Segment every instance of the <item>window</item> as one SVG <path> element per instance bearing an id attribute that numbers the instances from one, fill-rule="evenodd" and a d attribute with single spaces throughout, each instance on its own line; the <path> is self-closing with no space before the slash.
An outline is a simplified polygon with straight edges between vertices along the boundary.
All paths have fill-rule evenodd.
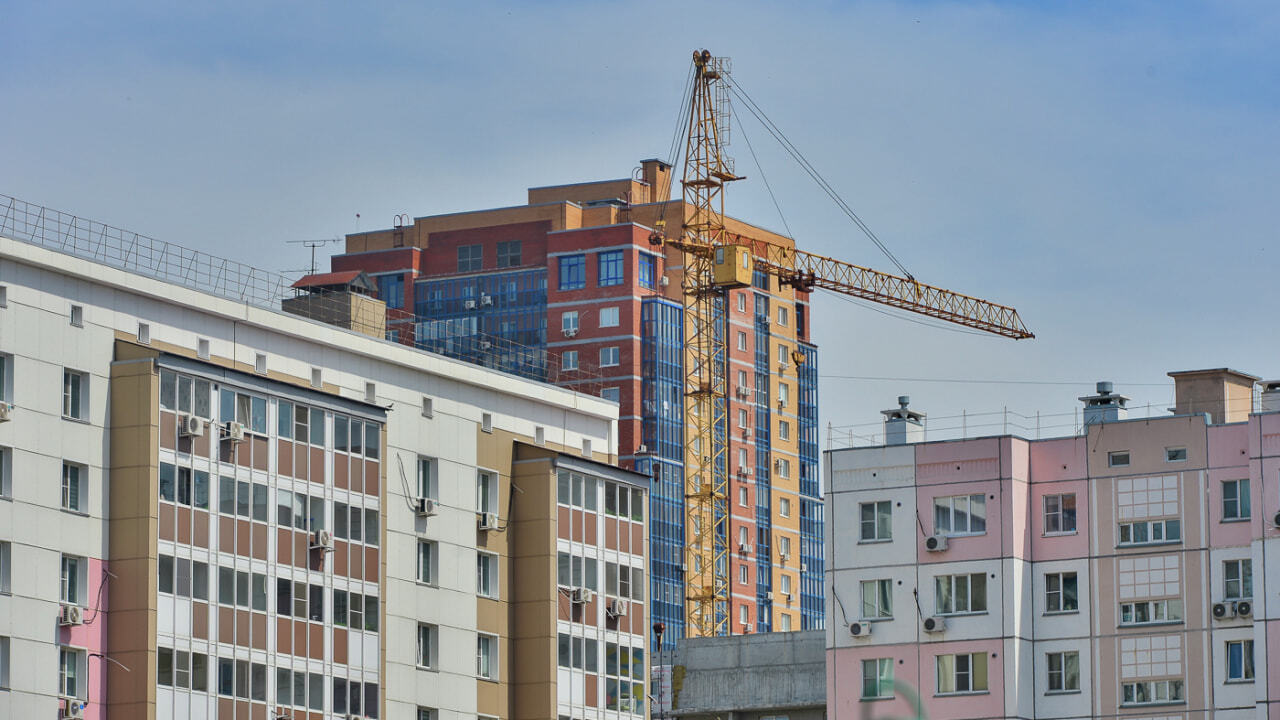
<path id="1" fill-rule="evenodd" d="M 497 513 L 497 478 L 495 473 L 483 470 L 477 470 L 477 512 L 486 513 Z"/>
<path id="2" fill-rule="evenodd" d="M 510 241 L 497 242 L 497 267 L 501 268 L 508 267 L 515 267 L 521 265 L 521 241 L 517 240 Z"/>
<path id="3" fill-rule="evenodd" d="M 618 327 L 620 323 L 620 312 L 619 307 L 609 307 L 601 308 L 599 314 L 599 325 L 601 328 L 610 327 Z"/>
<path id="4" fill-rule="evenodd" d="M 880 501 L 860 504 L 860 541 L 885 541 L 890 540 L 892 536 L 891 517 L 892 509 L 890 501 Z"/>
<path id="5" fill-rule="evenodd" d="M 777 475 L 781 478 L 790 478 L 790 461 L 787 459 L 781 458 L 776 460 L 776 467 Z"/>
<path id="6" fill-rule="evenodd" d="M 619 362 L 619 348 L 616 346 L 602 347 L 599 352 L 599 366 L 604 367 L 618 366 Z"/>
<path id="7" fill-rule="evenodd" d="M 779 630 L 783 632 L 790 632 L 792 629 L 792 617 L 788 614 L 780 614 Z"/>
<path id="8" fill-rule="evenodd" d="M 746 563 L 739 565 L 739 582 L 742 584 L 749 584 L 749 569 Z"/>
<path id="9" fill-rule="evenodd" d="M 1182 601 L 1178 598 L 1120 603 L 1120 625 L 1124 626 L 1150 624 L 1156 624 L 1178 622 L 1182 621 Z"/>
<path id="10" fill-rule="evenodd" d="M 974 574 L 942 576 L 935 578 L 936 602 L 937 614 L 942 615 L 987 612 L 986 595 L 986 576 L 983 572 Z"/>
<path id="11" fill-rule="evenodd" d="M 787 441 L 791 439 L 791 427 L 790 422 L 783 420 L 779 422 L 779 440 Z"/>
<path id="12" fill-rule="evenodd" d="M 1180 541 L 1180 521 L 1176 519 L 1141 521 L 1129 523 L 1121 523 L 1119 527 L 1119 546 L 1134 545 L 1171 543 Z"/>
<path id="13" fill-rule="evenodd" d="M 791 515 L 791 501 L 787 498 L 779 498 L 779 513 L 782 518 L 789 518 Z"/>
<path id="14" fill-rule="evenodd" d="M 784 574 L 780 576 L 780 591 L 785 595 L 791 595 L 792 591 L 791 576 Z"/>
<path id="15" fill-rule="evenodd" d="M 334 626 L 348 627 L 352 630 L 364 630 L 377 633 L 379 624 L 378 598 L 374 596 L 368 596 L 335 589 L 333 606 Z"/>
<path id="16" fill-rule="evenodd" d="M 63 382 L 63 397 L 62 414 L 64 418 L 76 420 L 86 420 L 88 416 L 88 397 L 89 381 L 87 373 L 64 369 Z"/>
<path id="17" fill-rule="evenodd" d="M 578 363 L 578 352 L 576 351 L 567 351 L 563 352 L 561 357 L 562 363 L 562 369 L 568 371 L 577 370 L 579 366 Z"/>
<path id="18" fill-rule="evenodd" d="M 12 497 L 11 476 L 11 471 L 12 451 L 8 448 L 0 447 L 0 497 Z"/>
<path id="19" fill-rule="evenodd" d="M 970 654 L 940 655 L 936 657 L 937 682 L 937 694 L 945 694 L 983 692 L 988 690 L 987 657 L 985 653 L 974 653 Z"/>
<path id="20" fill-rule="evenodd" d="M 1253 653 L 1254 641 L 1250 640 L 1227 641 L 1226 645 L 1227 673 L 1226 682 L 1250 682 L 1254 680 L 1254 664 Z"/>
<path id="21" fill-rule="evenodd" d="M 789 386 L 785 384 L 778 384 L 778 401 L 783 407 L 789 402 Z"/>
<path id="22" fill-rule="evenodd" d="M 417 714 L 416 716 L 417 720 L 438 720 L 437 711 L 434 709 L 418 706 L 417 710 Z"/>
<path id="23" fill-rule="evenodd" d="M 498 598 L 498 555 L 480 552 L 477 555 L 477 592 L 481 597 Z"/>
<path id="24" fill-rule="evenodd" d="M 87 490 L 87 470 L 85 466 L 64 462 L 62 466 L 61 489 L 61 503 L 63 508 L 76 512 L 85 512 L 87 504 L 86 500 Z"/>
<path id="25" fill-rule="evenodd" d="M 79 305 L 71 305 L 70 310 L 70 322 L 72 326 L 79 327 L 83 327 L 83 306 Z"/>
<path id="26" fill-rule="evenodd" d="M 1185 462 L 1187 459 L 1187 449 L 1184 447 L 1169 447 L 1165 449 L 1166 462 Z"/>
<path id="27" fill-rule="evenodd" d="M 1079 653 L 1074 651 L 1052 652 L 1047 654 L 1048 692 L 1075 692 L 1080 690 L 1079 679 Z"/>
<path id="28" fill-rule="evenodd" d="M 1130 463 L 1130 455 L 1129 451 L 1114 451 L 1108 453 L 1108 467 L 1127 467 Z"/>
<path id="29" fill-rule="evenodd" d="M 787 347 L 784 345 L 777 345 L 777 360 L 780 365 L 787 365 L 789 356 Z"/>
<path id="30" fill-rule="evenodd" d="M 1252 582 L 1251 559 L 1224 560 L 1224 600 L 1250 599 L 1253 597 L 1252 590 Z"/>
<path id="31" fill-rule="evenodd" d="M 1122 683 L 1121 706 L 1152 704 L 1185 702 L 1183 680 L 1158 680 L 1154 681 L 1130 682 Z"/>
<path id="32" fill-rule="evenodd" d="M 483 265 L 483 245 L 461 245 L 457 247 L 458 268 L 458 272 L 467 272 L 481 270 Z"/>
<path id="33" fill-rule="evenodd" d="M 1222 512 L 1224 521 L 1243 520 L 1251 518 L 1250 480 L 1246 479 L 1223 481 L 1222 486 Z"/>
<path id="34" fill-rule="evenodd" d="M 87 569 L 84 559 L 78 557 L 63 555 L 61 559 L 60 588 L 60 602 L 70 604 L 83 604 L 84 599 L 82 591 L 83 574 Z"/>
<path id="35" fill-rule="evenodd" d="M 498 675 L 497 652 L 498 638 L 492 635 L 478 634 L 477 639 L 477 659 L 476 674 L 483 679 L 496 680 Z"/>
<path id="36" fill-rule="evenodd" d="M 559 257 L 559 290 L 563 291 L 581 289 L 585 287 L 585 255 L 577 255 L 563 256 Z"/>
<path id="37" fill-rule="evenodd" d="M 616 387 L 610 387 L 601 389 L 601 397 L 615 403 L 620 403 L 620 388 Z"/>
<path id="38" fill-rule="evenodd" d="M 379 299 L 383 300 L 387 308 L 398 309 L 404 307 L 405 296 L 404 285 L 404 276 L 399 274 L 377 276 L 376 281 Z"/>
<path id="39" fill-rule="evenodd" d="M 738 500 L 740 506 L 745 507 L 749 507 L 749 492 L 746 486 L 739 487 Z"/>
<path id="40" fill-rule="evenodd" d="M 1072 572 L 1046 573 L 1046 613 L 1055 613 L 1078 612 L 1079 607 L 1077 572 Z"/>
<path id="41" fill-rule="evenodd" d="M 436 664 L 438 631 L 438 626 L 427 624 L 419 624 L 417 628 L 417 645 L 416 658 L 418 666 L 424 668 L 434 668 Z"/>
<path id="42" fill-rule="evenodd" d="M 1076 504 L 1075 493 L 1067 494 L 1045 495 L 1044 500 L 1045 535 L 1076 533 Z"/>
<path id="43" fill-rule="evenodd" d="M 436 542 L 421 540 L 418 543 L 417 568 L 417 581 L 422 583 L 435 584 L 434 572 L 437 562 L 436 556 L 437 548 Z"/>
<path id="44" fill-rule="evenodd" d="M 6 689 L 10 687 L 9 671 L 10 665 L 10 641 L 8 637 L 0 637 L 0 689 Z"/>
<path id="45" fill-rule="evenodd" d="M 418 456 L 417 475 L 418 497 L 438 499 L 438 460 L 432 457 Z"/>
<path id="46" fill-rule="evenodd" d="M 656 260 L 654 256 L 644 253 L 639 253 L 639 283 L 641 287 L 652 289 L 654 287 L 656 272 Z"/>
<path id="47" fill-rule="evenodd" d="M 62 696 L 84 699 L 87 689 L 80 680 L 82 673 L 82 665 L 86 657 L 84 652 L 70 648 L 60 648 L 59 659 L 58 694 Z"/>
<path id="48" fill-rule="evenodd" d="M 208 658 L 203 654 L 165 648 L 157 648 L 158 684 L 203 692 L 208 691 Z M 261 679 L 265 690 L 265 674 Z M 265 673 L 265 666 L 258 665 L 262 669 Z"/>
<path id="49" fill-rule="evenodd" d="M 618 250 L 598 253 L 598 286 L 602 287 L 619 285 L 624 282 L 623 251 Z"/>
<path id="50" fill-rule="evenodd" d="M 935 514 L 934 532 L 951 536 L 971 534 L 984 534 L 986 530 L 985 494 L 975 494 L 934 498 Z"/>
<path id="51" fill-rule="evenodd" d="M 740 408 L 738 412 L 738 424 L 739 428 L 745 428 L 749 426 L 749 420 L 748 411 L 744 408 Z"/>
<path id="52" fill-rule="evenodd" d="M 746 313 L 746 293 L 737 293 L 737 311 Z"/>
<path id="53" fill-rule="evenodd" d="M 791 556 L 791 545 L 790 538 L 786 536 L 778 536 L 776 537 L 780 559 Z"/>
<path id="54" fill-rule="evenodd" d="M 779 325 L 784 327 L 788 325 L 789 321 L 789 309 L 784 306 L 777 307 L 777 321 Z"/>
<path id="55" fill-rule="evenodd" d="M 605 644 L 606 709 L 641 715 L 645 713 L 644 692 L 645 665 L 643 648 L 634 648 L 609 642 Z"/>
<path id="56" fill-rule="evenodd" d="M 747 337 L 746 333 L 741 331 L 737 333 L 737 349 L 740 351 L 747 351 Z"/>
<path id="57" fill-rule="evenodd" d="M 862 660 L 863 675 L 862 698 L 867 699 L 885 699 L 894 697 L 893 658 L 888 658 Z"/>
<path id="58" fill-rule="evenodd" d="M 0 541 L 0 594 L 7 594 L 11 592 L 11 543 L 7 541 Z"/>
<path id="59" fill-rule="evenodd" d="M 880 619 L 893 617 L 892 599 L 892 581 L 888 579 L 861 581 L 862 603 L 862 619 Z"/>
<path id="60" fill-rule="evenodd" d="M 13 366 L 12 356 L 4 354 L 0 354 L 0 403 L 9 403 L 11 397 L 12 379 L 10 373 Z"/>
<path id="61" fill-rule="evenodd" d="M 569 311 L 562 313 L 561 317 L 562 321 L 562 332 L 566 335 L 573 335 L 577 333 L 579 329 L 579 315 L 578 311 Z"/>

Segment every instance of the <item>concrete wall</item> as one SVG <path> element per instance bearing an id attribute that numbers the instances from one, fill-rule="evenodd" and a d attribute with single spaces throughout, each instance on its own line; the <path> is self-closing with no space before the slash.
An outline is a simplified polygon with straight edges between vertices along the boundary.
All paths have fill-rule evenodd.
<path id="1" fill-rule="evenodd" d="M 654 658 L 655 663 L 674 665 L 673 706 L 670 715 L 689 718 L 723 716 L 733 712 L 733 718 L 752 719 L 767 716 L 786 715 L 792 720 L 820 719 L 825 716 L 826 700 L 825 644 L 823 630 L 786 633 L 779 632 L 740 636 L 685 639 L 677 651 Z"/>

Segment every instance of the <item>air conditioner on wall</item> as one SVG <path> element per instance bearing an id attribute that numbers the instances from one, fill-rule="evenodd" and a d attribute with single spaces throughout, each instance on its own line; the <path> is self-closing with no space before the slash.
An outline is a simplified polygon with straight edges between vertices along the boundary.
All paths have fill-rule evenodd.
<path id="1" fill-rule="evenodd" d="M 10 420 L 13 406 L 5 403 L 0 403 L 0 422 L 6 422 Z"/>
<path id="2" fill-rule="evenodd" d="M 464 308 L 469 310 L 476 309 L 476 301 L 473 299 L 466 299 L 464 302 Z"/>
<path id="3" fill-rule="evenodd" d="M 480 306 L 489 306 L 493 305 L 493 300 L 491 296 L 487 294 L 482 294 L 480 297 Z"/>
<path id="4" fill-rule="evenodd" d="M 626 600 L 615 598 L 609 598 L 606 610 L 607 614 L 611 617 L 617 618 L 626 615 L 628 608 L 628 604 Z"/>
<path id="5" fill-rule="evenodd" d="M 872 632 L 872 624 L 868 622 L 854 622 L 849 625 L 849 631 L 851 636 L 857 638 L 866 638 L 871 636 Z"/>
<path id="6" fill-rule="evenodd" d="M 931 552 L 938 552 L 945 551 L 948 546 L 948 540 L 947 536 L 940 534 L 935 534 L 926 539 L 925 544 L 926 551 Z"/>
<path id="7" fill-rule="evenodd" d="M 933 616 L 923 620 L 923 630 L 928 633 L 940 633 L 944 631 L 946 627 L 946 618 L 939 616 Z"/>
<path id="8" fill-rule="evenodd" d="M 589 603 L 594 600 L 595 594 L 591 589 L 583 587 L 574 587 L 571 592 L 571 601 L 576 604 L 584 604 Z"/>
<path id="9" fill-rule="evenodd" d="M 83 608 L 78 605 L 72 604 L 63 604 L 60 606 L 59 619 L 59 625 L 66 626 L 77 626 L 82 625 L 84 621 L 83 614 Z"/>
<path id="10" fill-rule="evenodd" d="M 578 333 L 578 329 L 571 327 L 569 328 L 563 328 L 563 335 L 570 338 L 575 337 Z"/>
<path id="11" fill-rule="evenodd" d="M 415 508 L 415 515 L 419 517 L 429 517 L 437 515 L 435 500 L 423 497 L 416 499 Z"/>
<path id="12" fill-rule="evenodd" d="M 71 697 L 62 697 L 60 703 L 60 718 L 73 719 L 77 720 L 84 717 L 83 712 L 86 703 L 77 698 Z"/>
<path id="13" fill-rule="evenodd" d="M 205 435 L 205 422 L 202 418 L 189 414 L 180 415 L 180 427 L 179 434 L 183 437 L 199 437 Z"/>
<path id="14" fill-rule="evenodd" d="M 243 424 L 233 421 L 229 421 L 224 425 L 223 439 L 233 442 L 243 442 L 245 439 L 245 429 Z"/>
<path id="15" fill-rule="evenodd" d="M 312 532 L 311 548 L 329 551 L 333 550 L 334 537 L 332 531 L 323 529 L 319 529 Z"/>
<path id="16" fill-rule="evenodd" d="M 478 513 L 478 528 L 483 531 L 496 530 L 498 526 L 497 514 L 484 511 L 483 513 Z"/>

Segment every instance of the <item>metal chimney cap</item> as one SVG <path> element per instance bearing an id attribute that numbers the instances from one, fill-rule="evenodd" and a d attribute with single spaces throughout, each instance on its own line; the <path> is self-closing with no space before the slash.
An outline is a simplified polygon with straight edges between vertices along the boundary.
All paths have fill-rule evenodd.
<path id="1" fill-rule="evenodd" d="M 1103 395 L 1113 393 L 1113 383 L 1110 381 L 1098 381 L 1096 384 L 1096 390 L 1098 394 Z"/>
<path id="2" fill-rule="evenodd" d="M 898 396 L 897 400 L 901 408 L 905 409 L 909 406 L 910 402 L 910 396 L 906 395 Z"/>

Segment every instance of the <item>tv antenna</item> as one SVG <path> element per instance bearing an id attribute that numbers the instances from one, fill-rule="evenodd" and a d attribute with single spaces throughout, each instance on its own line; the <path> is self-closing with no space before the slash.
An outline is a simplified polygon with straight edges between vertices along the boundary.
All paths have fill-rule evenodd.
<path id="1" fill-rule="evenodd" d="M 335 238 L 308 240 L 291 240 L 286 242 L 290 244 L 300 244 L 310 249 L 311 253 L 309 274 L 316 274 L 316 248 L 332 243 L 337 243 L 342 242 L 342 238 L 334 237 Z"/>

